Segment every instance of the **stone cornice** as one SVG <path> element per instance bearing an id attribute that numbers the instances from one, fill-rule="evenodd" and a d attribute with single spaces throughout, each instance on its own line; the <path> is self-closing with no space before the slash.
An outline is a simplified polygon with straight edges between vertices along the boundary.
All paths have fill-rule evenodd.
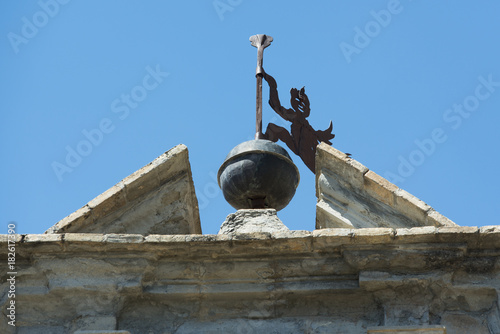
<path id="1" fill-rule="evenodd" d="M 16 309 L 19 313 L 18 324 L 29 332 L 71 333 L 80 328 L 119 328 L 142 334 L 155 327 L 155 332 L 175 332 L 179 326 L 198 326 L 196 330 L 177 333 L 201 332 L 224 323 L 228 332 L 239 323 L 262 321 L 258 332 L 271 332 L 278 321 L 287 325 L 298 323 L 291 332 L 309 332 L 318 326 L 345 326 L 344 333 L 366 333 L 367 326 L 406 325 L 409 314 L 417 326 L 428 325 L 430 314 L 439 314 L 441 325 L 460 324 L 460 317 L 467 313 L 466 320 L 478 327 L 485 321 L 484 314 L 497 314 L 498 264 L 500 260 L 500 226 L 480 227 L 446 227 L 336 229 L 219 235 L 162 235 L 77 233 L 16 235 Z M 6 309 L 9 284 L 5 273 L 0 305 Z M 0 235 L 0 253 L 6 262 L 8 235 Z M 0 322 L 0 332 L 7 332 L 8 324 Z M 489 324 L 495 325 L 498 318 L 491 318 Z"/>
<path id="2" fill-rule="evenodd" d="M 50 254 L 56 256 L 61 253 L 84 252 L 88 253 L 103 252 L 110 254 L 116 252 L 138 256 L 145 253 L 150 255 L 159 254 L 163 257 L 189 257 L 194 256 L 198 259 L 212 259 L 222 257 L 264 257 L 272 255 L 292 256 L 307 253 L 340 253 L 346 250 L 381 249 L 392 249 L 396 253 L 404 250 L 407 245 L 414 245 L 423 252 L 429 249 L 439 249 L 457 247 L 466 252 L 474 250 L 500 250 L 500 226 L 468 227 L 444 227 L 438 228 L 429 226 L 406 229 L 378 228 L 346 229 L 324 229 L 312 231 L 294 231 L 274 233 L 256 233 L 225 235 L 161 235 L 119 234 L 66 233 L 60 234 L 37 234 L 17 235 L 17 244 L 16 251 L 21 257 L 33 255 Z M 8 235 L 0 235 L 0 255 L 7 252 Z"/>

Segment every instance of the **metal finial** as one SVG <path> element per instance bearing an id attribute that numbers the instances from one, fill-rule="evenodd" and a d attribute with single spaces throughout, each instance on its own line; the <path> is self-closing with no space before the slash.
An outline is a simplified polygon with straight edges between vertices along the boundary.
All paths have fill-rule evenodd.
<path id="1" fill-rule="evenodd" d="M 263 53 L 264 49 L 270 45 L 273 40 L 273 37 L 263 34 L 258 34 L 250 37 L 250 41 L 252 45 L 257 48 L 257 60 L 256 77 L 257 81 L 256 96 L 256 132 L 255 139 L 263 139 L 262 126 L 262 78 L 264 74 L 263 63 Z"/>

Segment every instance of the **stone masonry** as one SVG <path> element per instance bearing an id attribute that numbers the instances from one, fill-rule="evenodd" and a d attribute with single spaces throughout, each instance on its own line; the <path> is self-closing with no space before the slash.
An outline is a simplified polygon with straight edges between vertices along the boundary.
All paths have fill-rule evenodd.
<path id="1" fill-rule="evenodd" d="M 17 319 L 18 333 L 72 333 L 78 330 L 120 330 L 132 333 L 250 333 L 256 332 L 295 333 L 367 333 L 368 329 L 396 326 L 416 327 L 445 326 L 448 333 L 467 334 L 500 333 L 500 324 L 498 290 L 500 286 L 499 226 L 478 228 L 470 227 L 421 227 L 406 229 L 378 228 L 354 229 L 333 229 L 224 235 L 186 235 L 90 234 L 74 233 L 18 236 Z M 14 333 L 2 316 L 0 327 L 1 333 Z M 0 236 L 0 250 L 5 261 L 6 236 Z M 3 292 L 0 302 L 5 313 L 7 297 Z M 2 291 L 6 291 L 6 277 L 2 275 Z"/>
<path id="2" fill-rule="evenodd" d="M 9 284 L 7 271 L 0 272 L 0 333 L 101 334 L 271 333 L 398 334 L 500 334 L 500 226 L 459 227 L 425 203 L 389 182 L 334 148 L 320 143 L 317 150 L 316 165 L 317 204 L 316 231 L 291 231 L 277 218 L 275 210 L 241 210 L 228 215 L 218 235 L 202 235 L 197 204 L 186 147 L 179 145 L 128 177 L 52 227 L 44 234 L 16 235 L 16 327 L 8 326 Z M 7 264 L 8 235 L 0 235 L 0 258 Z"/>

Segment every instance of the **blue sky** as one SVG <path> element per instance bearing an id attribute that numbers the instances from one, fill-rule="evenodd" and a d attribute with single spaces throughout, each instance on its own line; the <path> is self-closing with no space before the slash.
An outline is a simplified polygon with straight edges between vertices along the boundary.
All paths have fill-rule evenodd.
<path id="1" fill-rule="evenodd" d="M 500 182 L 496 172 L 499 164 L 500 82 L 499 2 L 393 0 L 389 1 L 252 1 L 248 0 L 192 1 L 113 1 L 44 0 L 2 3 L 0 13 L 1 46 L 0 108 L 3 118 L 0 130 L 2 190 L 0 197 L 0 220 L 5 223 L 16 221 L 18 233 L 40 233 L 177 144 L 187 144 L 199 203 L 203 233 L 216 233 L 227 214 L 235 211 L 224 200 L 214 178 L 229 149 L 254 136 L 256 51 L 247 39 L 258 32 L 273 36 L 274 42 L 265 50 L 264 69 L 276 78 L 283 105 L 288 101 L 289 88 L 305 86 L 311 105 L 310 124 L 324 130 L 332 119 L 336 136 L 332 145 L 424 201 L 461 226 L 499 225 L 498 215 Z M 296 156 L 292 155 L 302 177 L 294 200 L 277 214 L 290 229 L 314 230 L 316 201 L 313 175 Z M 286 126 L 264 102 L 264 126 L 270 121 Z M 71 151 L 83 153 L 66 161 Z"/>

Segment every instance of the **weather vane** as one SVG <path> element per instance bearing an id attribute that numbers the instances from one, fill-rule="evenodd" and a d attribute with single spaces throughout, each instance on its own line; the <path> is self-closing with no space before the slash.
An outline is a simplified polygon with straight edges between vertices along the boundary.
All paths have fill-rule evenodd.
<path id="1" fill-rule="evenodd" d="M 310 104 L 304 89 L 291 89 L 291 109 L 282 107 L 279 98 L 275 79 L 264 71 L 263 64 L 263 50 L 270 45 L 273 40 L 271 36 L 260 34 L 249 37 L 251 42 L 257 49 L 257 62 L 256 77 L 257 81 L 256 104 L 256 132 L 255 139 L 238 144 L 228 154 L 219 169 L 217 177 L 219 185 L 227 202 L 237 210 L 248 209 L 274 209 L 278 211 L 286 207 L 293 197 L 300 180 L 299 171 L 286 150 L 275 142 L 282 140 L 295 154 L 299 156 L 311 171 L 315 173 L 315 154 L 318 143 L 322 141 L 331 144 L 330 139 L 334 138 L 332 132 L 332 122 L 326 131 L 318 131 L 313 128 L 306 119 L 310 114 Z M 269 103 L 273 110 L 280 116 L 291 123 L 291 131 L 272 123 L 268 124 L 265 132 L 262 131 L 262 84 L 263 78 L 268 83 L 270 90 Z"/>
<path id="2" fill-rule="evenodd" d="M 326 130 L 315 130 L 309 123 L 306 118 L 310 116 L 310 103 L 305 91 L 304 87 L 299 90 L 293 87 L 290 91 L 292 108 L 284 108 L 280 102 L 275 79 L 264 71 L 263 64 L 263 50 L 270 45 L 273 40 L 273 37 L 263 34 L 250 36 L 251 45 L 257 48 L 257 61 L 256 76 L 257 82 L 256 105 L 256 132 L 255 139 L 266 139 L 276 143 L 279 140 L 283 141 L 295 154 L 299 156 L 308 168 L 315 174 L 315 159 L 316 147 L 321 141 L 331 145 L 330 139 L 334 139 L 335 135 L 331 133 L 333 126 L 332 121 Z M 276 113 L 285 120 L 291 122 L 291 131 L 290 131 L 273 123 L 269 123 L 265 132 L 262 132 L 262 79 L 264 78 L 268 84 L 270 89 L 269 98 L 269 104 Z"/>

